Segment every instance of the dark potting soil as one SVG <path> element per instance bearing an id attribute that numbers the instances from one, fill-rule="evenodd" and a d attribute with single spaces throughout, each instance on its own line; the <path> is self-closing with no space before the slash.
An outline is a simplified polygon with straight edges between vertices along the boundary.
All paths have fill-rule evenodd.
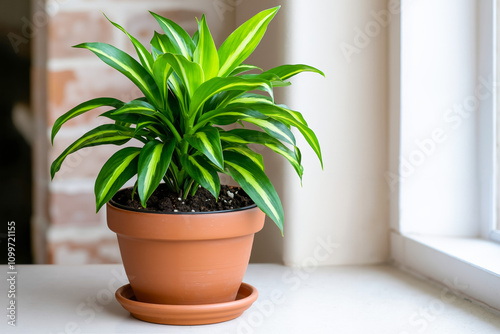
<path id="1" fill-rule="evenodd" d="M 151 196 L 147 202 L 146 209 L 141 206 L 137 190 L 132 200 L 132 188 L 127 188 L 120 191 L 113 197 L 113 201 L 124 206 L 134 209 L 161 212 L 201 212 L 218 211 L 236 209 L 245 207 L 255 204 L 250 198 L 241 188 L 232 186 L 222 185 L 218 200 L 217 201 L 211 193 L 203 188 L 199 188 L 195 196 L 189 195 L 185 200 L 170 192 L 163 182 L 162 182 Z"/>

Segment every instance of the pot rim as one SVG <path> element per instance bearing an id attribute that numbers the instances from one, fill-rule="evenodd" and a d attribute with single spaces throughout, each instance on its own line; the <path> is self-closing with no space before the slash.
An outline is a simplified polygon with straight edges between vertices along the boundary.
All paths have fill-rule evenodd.
<path id="1" fill-rule="evenodd" d="M 139 210 L 122 209 L 108 202 L 106 211 L 108 228 L 119 236 L 123 236 L 127 238 L 157 240 L 203 240 L 222 239 L 246 236 L 260 231 L 263 227 L 265 214 L 256 206 L 223 211 L 202 212 L 206 215 L 190 212 L 175 213 L 163 212 L 146 212 Z"/>
<path id="2" fill-rule="evenodd" d="M 252 209 L 258 206 L 255 203 L 251 205 L 239 208 L 225 210 L 209 211 L 182 212 L 157 211 L 150 210 L 144 209 L 138 209 L 132 208 L 122 204 L 118 203 L 111 198 L 107 204 L 123 210 L 136 212 L 141 213 L 157 214 L 168 215 L 188 215 L 211 214 L 215 214 L 240 211 Z M 128 187 L 120 190 L 129 189 L 133 187 Z"/>

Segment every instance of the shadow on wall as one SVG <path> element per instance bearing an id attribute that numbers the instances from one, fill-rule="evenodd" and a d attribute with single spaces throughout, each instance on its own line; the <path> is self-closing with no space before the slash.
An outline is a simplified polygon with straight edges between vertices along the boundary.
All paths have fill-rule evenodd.
<path id="1" fill-rule="evenodd" d="M 5 264 L 8 260 L 8 246 L 15 245 L 15 263 L 32 263 L 30 224 L 32 209 L 31 148 L 27 138 L 22 134 L 22 129 L 29 129 L 30 125 L 29 109 L 30 81 L 30 48 L 29 41 L 17 44 L 15 38 L 22 35 L 22 17 L 29 17 L 30 0 L 19 0 L 0 3 L 0 123 L 2 127 L 0 134 L 0 151 L 2 156 L 0 166 L 0 172 L 2 187 L 0 194 L 0 215 L 2 222 L 0 232 L 0 263 Z M 10 227 L 10 237 L 15 231 L 15 239 L 8 239 L 8 227 Z"/>

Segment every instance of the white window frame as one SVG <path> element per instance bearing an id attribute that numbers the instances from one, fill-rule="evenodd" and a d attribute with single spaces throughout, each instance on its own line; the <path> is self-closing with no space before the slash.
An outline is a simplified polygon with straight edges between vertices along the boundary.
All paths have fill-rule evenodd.
<path id="1" fill-rule="evenodd" d="M 495 146 L 496 118 L 493 108 L 496 101 L 496 93 L 487 101 L 481 101 L 480 108 L 474 122 L 481 135 L 476 137 L 478 150 L 476 156 L 477 192 L 471 192 L 471 201 L 476 200 L 474 214 L 476 218 L 471 229 L 463 228 L 457 233 L 446 233 L 442 231 L 433 235 L 427 231 L 422 232 L 405 226 L 408 217 L 406 204 L 407 184 L 401 180 L 402 156 L 404 133 L 407 129 L 403 118 L 405 109 L 403 92 L 405 81 L 402 56 L 405 50 L 402 44 L 410 42 L 405 35 L 404 27 L 400 24 L 411 8 L 412 0 L 401 0 L 401 12 L 391 23 L 389 34 L 390 46 L 389 58 L 390 68 L 390 94 L 389 173 L 399 177 L 399 182 L 392 184 L 390 196 L 391 240 L 391 258 L 397 266 L 438 283 L 483 305 L 500 310 L 500 244 L 491 240 L 495 237 L 492 229 L 497 215 L 495 174 L 496 168 Z M 481 0 L 476 2 L 477 23 L 476 42 L 478 53 L 476 57 L 476 73 L 478 78 L 489 73 L 496 73 L 495 56 L 495 26 L 496 0 Z M 419 1 L 419 6 L 426 1 Z M 427 18 L 422 18 L 423 25 Z"/>

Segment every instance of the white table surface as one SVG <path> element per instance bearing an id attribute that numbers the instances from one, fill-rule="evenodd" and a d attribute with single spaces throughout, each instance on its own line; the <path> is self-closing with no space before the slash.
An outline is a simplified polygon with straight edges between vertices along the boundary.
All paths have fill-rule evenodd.
<path id="1" fill-rule="evenodd" d="M 172 326 L 147 323 L 134 318 L 114 300 L 115 289 L 128 282 L 121 265 L 58 266 L 50 265 L 16 265 L 16 327 L 9 326 L 5 315 L 0 322 L 0 333 L 72 334 L 85 333 L 220 333 L 240 334 L 261 333 L 353 333 L 357 334 L 468 333 L 500 333 L 500 316 L 468 301 L 451 294 L 443 288 L 432 285 L 388 265 L 349 267 L 323 267 L 304 269 L 293 269 L 279 265 L 263 264 L 251 264 L 243 281 L 255 286 L 259 291 L 259 299 L 241 317 L 224 323 L 199 326 Z M 8 282 L 5 278 L 0 281 L 0 303 L 6 315 L 9 307 Z M 0 266 L 0 272 L 8 278 L 8 266 Z M 457 290 L 464 288 L 457 279 L 456 284 Z"/>

